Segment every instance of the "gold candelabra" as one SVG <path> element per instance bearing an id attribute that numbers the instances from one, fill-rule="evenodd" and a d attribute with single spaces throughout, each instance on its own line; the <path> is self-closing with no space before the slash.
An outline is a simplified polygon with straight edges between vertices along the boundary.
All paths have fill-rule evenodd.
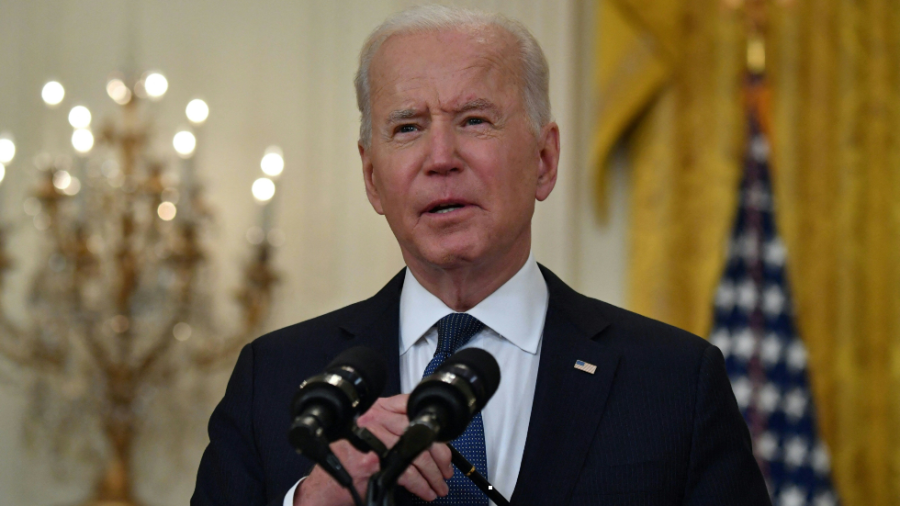
<path id="1" fill-rule="evenodd" d="M 151 154 L 148 144 L 151 139 L 149 123 L 142 118 L 143 103 L 161 97 L 168 85 L 160 74 L 148 74 L 129 86 L 119 77 L 110 80 L 106 89 L 121 111 L 117 121 L 108 121 L 99 131 L 95 148 L 88 109 L 76 106 L 68 116 L 73 128 L 72 145 L 80 155 L 69 164 L 66 157 L 36 157 L 41 173 L 35 193 L 24 204 L 44 242 L 31 283 L 27 306 L 28 321 L 11 317 L 9 307 L 0 304 L 0 355 L 24 370 L 43 385 L 37 416 L 43 418 L 49 404 L 69 405 L 68 416 L 45 417 L 52 430 L 67 431 L 73 416 L 85 418 L 105 443 L 105 462 L 88 505 L 134 505 L 132 460 L 135 440 L 143 425 L 136 409 L 162 388 L 171 387 L 184 369 L 208 371 L 231 360 L 242 345 L 258 333 L 270 310 L 276 276 L 271 267 L 271 242 L 256 230 L 253 253 L 243 269 L 243 281 L 234 298 L 242 313 L 237 331 L 222 338 L 212 322 L 212 296 L 205 276 L 208 258 L 201 240 L 211 216 L 194 174 L 192 157 L 197 139 L 188 129 L 175 135 L 173 144 L 180 157 L 180 172 Z M 209 110 L 205 103 L 193 100 L 186 111 L 193 124 L 203 123 Z M 43 94 L 45 102 L 52 107 L 62 102 L 61 84 L 48 82 Z M 15 263 L 5 248 L 5 231 L 0 231 L 0 274 L 10 270 Z M 267 178 L 268 183 L 254 183 L 254 194 L 260 202 L 271 200 L 275 185 Z M 284 162 L 267 154 L 262 167 L 269 176 L 280 173 Z"/>

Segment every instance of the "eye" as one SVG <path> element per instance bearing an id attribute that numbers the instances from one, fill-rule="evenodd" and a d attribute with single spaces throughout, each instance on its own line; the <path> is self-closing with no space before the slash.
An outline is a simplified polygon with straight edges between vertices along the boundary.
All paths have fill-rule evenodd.
<path id="1" fill-rule="evenodd" d="M 416 131 L 417 131 L 417 126 L 414 124 L 404 124 L 402 125 L 401 125 L 396 128 L 395 132 L 399 134 L 406 133 L 412 133 Z"/>
<path id="2" fill-rule="evenodd" d="M 471 126 L 480 125 L 486 122 L 483 118 L 475 117 L 469 117 L 471 118 L 466 118 L 465 123 L 466 126 Z"/>

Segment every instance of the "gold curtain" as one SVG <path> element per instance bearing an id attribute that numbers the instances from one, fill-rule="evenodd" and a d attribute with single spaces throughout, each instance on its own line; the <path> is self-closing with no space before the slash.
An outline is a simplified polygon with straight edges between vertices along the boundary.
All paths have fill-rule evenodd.
<path id="1" fill-rule="evenodd" d="M 767 74 L 771 92 L 772 156 L 779 228 L 788 248 L 788 265 L 799 329 L 810 351 L 810 368 L 822 435 L 831 447 L 833 476 L 845 506 L 900 505 L 900 0 L 781 0 L 767 4 Z M 740 174 L 744 123 L 740 89 L 746 51 L 745 15 L 741 0 L 600 0 L 598 11 L 596 86 L 599 108 L 593 151 L 597 164 L 597 203 L 602 216 L 605 199 L 604 171 L 611 146 L 623 141 L 631 162 L 630 308 L 706 336 L 712 319 L 712 296 L 722 268 Z"/>

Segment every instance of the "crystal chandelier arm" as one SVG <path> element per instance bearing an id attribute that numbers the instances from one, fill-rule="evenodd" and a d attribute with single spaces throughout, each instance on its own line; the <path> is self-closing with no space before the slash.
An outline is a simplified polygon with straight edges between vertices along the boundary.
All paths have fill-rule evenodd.
<path id="1" fill-rule="evenodd" d="M 180 322 L 190 319 L 190 311 L 196 278 L 196 269 L 203 256 L 196 244 L 196 237 L 191 229 L 183 229 L 185 242 L 184 249 L 179 253 L 181 286 L 175 293 L 177 298 L 176 305 L 179 308 L 173 316 L 163 328 L 162 332 L 156 337 L 154 343 L 139 361 L 135 370 L 137 378 L 144 378 L 152 371 L 154 367 L 167 353 L 174 343 L 172 329 Z"/>
<path id="2" fill-rule="evenodd" d="M 96 361 L 99 366 L 105 369 L 112 367 L 112 361 L 108 350 L 97 338 L 93 332 L 89 331 L 83 333 L 83 340 L 87 348 L 92 359 Z"/>
<path id="3" fill-rule="evenodd" d="M 0 355 L 13 362 L 21 366 L 27 367 L 33 364 L 35 362 L 31 358 L 31 354 L 26 351 L 12 345 L 8 341 L 4 335 L 4 339 L 0 339 Z"/>
<path id="4" fill-rule="evenodd" d="M 0 303 L 0 354 L 17 365 L 31 369 L 37 369 L 49 366 L 59 366 L 59 357 L 49 353 L 46 347 L 39 349 L 37 339 L 33 339 L 34 333 L 25 332 L 8 317 L 6 304 Z M 6 253 L 7 230 L 3 226 L 0 230 L 0 294 L 2 291 L 5 271 L 13 265 L 13 261 Z"/>
<path id="5" fill-rule="evenodd" d="M 216 347 L 211 349 L 209 348 L 199 351 L 193 355 L 192 359 L 195 364 L 204 369 L 214 369 L 229 362 L 255 334 L 259 326 L 268 313 L 266 304 L 266 311 L 252 310 L 245 306 L 244 308 L 244 326 L 241 332 L 234 334 L 226 339 Z"/>
<path id="6" fill-rule="evenodd" d="M 176 324 L 189 319 L 195 280 L 195 269 L 198 262 L 202 257 L 193 243 L 195 239 L 192 233 L 187 239 L 192 253 L 185 257 L 189 260 L 181 265 L 181 285 L 175 292 L 175 307 L 178 308 L 157 336 L 148 350 L 138 359 L 135 374 L 137 378 L 145 378 L 159 361 L 165 356 L 175 341 L 173 338 L 172 331 Z"/>
<path id="7" fill-rule="evenodd" d="M 232 358 L 249 340 L 250 333 L 237 335 L 227 339 L 226 344 L 214 350 L 206 350 L 195 353 L 192 358 L 193 362 L 199 367 L 206 370 L 213 369 L 223 365 L 227 359 Z"/>
<path id="8" fill-rule="evenodd" d="M 181 319 L 177 317 L 172 319 L 159 336 L 154 344 L 144 355 L 140 360 L 135 370 L 135 376 L 138 378 L 144 378 L 148 375 L 159 360 L 164 357 L 173 344 L 174 340 L 171 336 L 170 331 Z"/>
<path id="9" fill-rule="evenodd" d="M 241 330 L 228 338 L 218 346 L 212 349 L 206 349 L 196 353 L 192 358 L 194 363 L 205 369 L 212 369 L 231 361 L 240 349 L 259 331 L 261 326 L 270 313 L 272 292 L 274 286 L 278 279 L 277 274 L 272 270 L 270 262 L 270 246 L 264 241 L 256 248 L 256 254 L 244 270 L 243 287 L 238 291 L 236 299 L 241 307 L 243 325 Z"/>
<path id="10" fill-rule="evenodd" d="M 38 370 L 50 368 L 56 370 L 62 369 L 65 359 L 65 352 L 51 349 L 36 339 L 32 339 L 30 335 L 23 332 L 3 314 L 0 318 L 0 326 L 3 332 L 0 342 L 0 355 L 20 366 L 33 370 Z"/>

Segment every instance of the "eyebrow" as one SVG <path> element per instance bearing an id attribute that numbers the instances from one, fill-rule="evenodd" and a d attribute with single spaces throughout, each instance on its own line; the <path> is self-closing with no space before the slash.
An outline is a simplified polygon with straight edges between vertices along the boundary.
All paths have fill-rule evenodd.
<path id="1" fill-rule="evenodd" d="M 456 113 L 458 114 L 467 112 L 475 110 L 497 110 L 497 106 L 489 100 L 480 98 L 467 102 L 457 109 Z"/>
<path id="2" fill-rule="evenodd" d="M 491 101 L 483 98 L 479 98 L 466 102 L 455 111 L 455 114 L 462 114 L 471 111 L 479 111 L 488 110 L 495 111 L 499 108 Z M 390 124 L 396 123 L 405 120 L 416 117 L 422 114 L 422 111 L 411 108 L 391 111 L 385 123 Z"/>
<path id="3" fill-rule="evenodd" d="M 418 115 L 419 111 L 412 109 L 403 109 L 401 110 L 396 110 L 391 112 L 388 116 L 386 123 L 390 124 L 393 123 L 412 118 Z"/>

